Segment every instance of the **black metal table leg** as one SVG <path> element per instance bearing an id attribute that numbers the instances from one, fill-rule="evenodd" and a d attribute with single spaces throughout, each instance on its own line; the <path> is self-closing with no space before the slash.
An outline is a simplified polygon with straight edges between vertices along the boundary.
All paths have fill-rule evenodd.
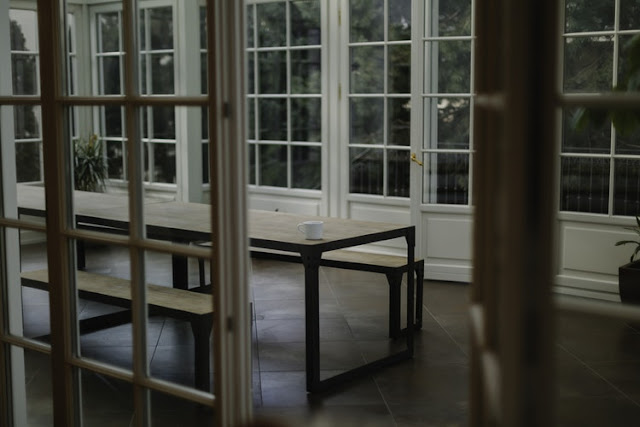
<path id="1" fill-rule="evenodd" d="M 401 273 L 395 272 L 386 274 L 389 287 L 389 337 L 394 339 L 399 337 L 401 332 L 401 287 L 403 274 Z"/>
<path id="2" fill-rule="evenodd" d="M 321 253 L 310 252 L 301 254 L 305 272 L 305 327 L 307 391 L 311 392 L 318 390 L 320 383 L 320 336 L 319 331 L 320 327 L 319 322 L 319 269 Z"/>
<path id="3" fill-rule="evenodd" d="M 188 260 L 186 257 L 173 254 L 172 257 L 172 267 L 173 287 L 180 289 L 188 289 Z"/>
<path id="4" fill-rule="evenodd" d="M 195 388 L 205 391 L 210 391 L 210 371 L 209 367 L 210 359 L 210 346 L 209 339 L 212 327 L 210 316 L 199 316 L 190 321 L 194 337 L 195 377 Z"/>
<path id="5" fill-rule="evenodd" d="M 407 308 L 406 312 L 407 316 L 407 332 L 406 336 L 407 342 L 407 348 L 409 357 L 413 357 L 414 349 L 414 312 L 415 300 L 414 295 L 415 273 L 415 232 L 414 229 L 406 234 L 407 246 Z"/>

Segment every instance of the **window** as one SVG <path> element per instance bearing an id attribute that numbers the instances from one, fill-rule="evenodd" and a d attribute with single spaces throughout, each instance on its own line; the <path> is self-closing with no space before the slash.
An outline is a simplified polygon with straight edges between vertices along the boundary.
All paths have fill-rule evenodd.
<path id="1" fill-rule="evenodd" d="M 200 14 L 200 44 L 201 94 L 208 94 L 207 81 L 207 37 L 206 8 L 202 6 L 199 10 Z M 206 107 L 202 107 L 201 133 L 202 145 L 202 183 L 209 183 L 209 178 L 210 174 L 209 167 L 209 148 L 208 113 Z"/>
<path id="2" fill-rule="evenodd" d="M 10 41 L 12 72 L 13 95 L 39 95 L 39 60 L 37 28 L 37 14 L 35 10 L 11 9 L 9 13 L 10 23 Z M 21 166 L 16 169 L 18 182 L 38 182 L 42 180 L 42 141 L 40 107 L 28 105 L 14 106 L 14 126 L 16 146 L 16 165 Z"/>
<path id="3" fill-rule="evenodd" d="M 473 147 L 470 137 L 470 131 L 472 99 L 471 56 L 472 49 L 471 0 L 456 0 L 454 1 L 430 1 L 425 6 L 425 31 L 423 42 L 425 69 L 423 79 L 422 100 L 423 104 L 422 159 L 425 169 L 424 174 L 423 203 L 465 205 L 470 204 L 470 194 L 469 181 Z"/>
<path id="4" fill-rule="evenodd" d="M 640 212 L 640 126 L 627 132 L 614 126 L 604 111 L 588 109 L 586 115 L 581 107 L 566 107 L 563 112 L 563 128 L 561 148 L 561 169 L 560 210 L 610 215 L 636 215 Z M 563 91 L 568 97 L 579 94 L 594 94 L 612 91 L 612 87 L 623 85 L 629 65 L 628 58 L 631 39 L 640 37 L 640 4 L 633 0 L 608 1 L 566 0 L 565 5 L 564 38 L 564 68 Z"/>
<path id="5" fill-rule="evenodd" d="M 231 82 L 224 95 L 215 92 L 216 98 L 200 95 L 198 90 L 182 93 L 177 89 L 176 54 L 174 19 L 180 17 L 180 34 L 190 24 L 195 76 L 199 73 L 197 36 L 198 6 L 206 3 L 209 22 L 242 22 L 244 4 L 235 0 L 171 3 L 165 0 L 113 2 L 38 2 L 38 11 L 9 10 L 9 2 L 0 0 L 2 53 L 5 57 L 0 115 L 3 125 L 1 152 L 12 154 L 0 170 L 0 279 L 2 324 L 0 352 L 2 381 L 0 425 L 27 425 L 33 421 L 54 425 L 93 425 L 107 414 L 114 424 L 152 425 L 167 419 L 167 407 L 186 424 L 196 422 L 236 425 L 246 424 L 250 415 L 250 329 L 243 325 L 248 318 L 246 260 L 237 256 L 216 283 L 234 283 L 233 292 L 227 292 L 224 286 L 216 286 L 212 318 L 202 318 L 202 325 L 213 325 L 212 344 L 208 345 L 209 332 L 200 326 L 202 350 L 213 350 L 215 357 L 198 357 L 198 370 L 215 365 L 215 396 L 208 392 L 211 378 L 204 375 L 196 380 L 184 371 L 169 375 L 152 362 L 173 354 L 147 351 L 148 343 L 158 343 L 160 324 L 149 317 L 155 315 L 147 282 L 172 286 L 172 274 L 158 270 L 158 265 L 179 267 L 188 288 L 188 264 L 198 258 L 227 266 L 229 253 L 247 253 L 244 194 L 247 186 L 241 171 L 245 139 L 241 123 L 244 94 L 236 90 L 244 70 L 242 29 L 218 24 L 207 29 L 208 44 L 221 47 L 216 68 L 208 71 L 219 81 Z M 219 164 L 210 171 L 218 183 L 210 194 L 218 202 L 224 193 L 237 195 L 223 203 L 195 205 L 203 213 L 199 221 L 211 224 L 215 231 L 203 230 L 202 240 L 213 241 L 224 236 L 227 251 L 220 253 L 174 241 L 173 230 L 160 237 L 150 232 L 143 205 L 161 200 L 146 195 L 147 184 L 164 184 L 176 181 L 176 110 L 188 119 L 200 114 L 200 107 L 208 107 L 217 129 L 230 137 L 217 143 Z M 108 276 L 130 279 L 131 317 L 122 318 L 125 333 L 109 343 L 118 354 L 103 351 L 101 337 L 92 342 L 84 323 L 85 295 L 76 288 L 82 267 Z M 116 178 L 128 180 L 128 190 L 105 193 L 74 193 L 74 184 L 68 175 L 75 164 L 69 150 L 70 140 L 86 138 L 95 129 L 101 140 L 120 150 L 119 165 L 109 165 Z M 83 206 L 100 211 L 110 209 L 126 223 L 121 229 L 101 226 L 88 230 L 78 218 Z M 19 274 L 28 262 L 33 269 L 48 267 L 45 282 L 51 283 L 43 298 L 23 290 Z M 26 364 L 40 363 L 51 368 L 42 371 L 43 395 L 24 393 L 33 377 L 25 375 L 25 354 L 29 354 Z M 26 180 L 45 181 L 39 185 L 16 185 L 15 172 L 22 173 L 36 163 L 38 172 Z M 13 148 L 35 141 L 37 155 L 13 161 Z M 229 118 L 212 109 L 222 97 L 232 106 Z M 32 209 L 23 203 L 27 194 L 35 194 L 36 206 Z M 159 219 L 172 215 L 167 206 L 157 206 Z M 93 255 L 115 261 L 116 269 L 109 268 Z M 109 397 L 92 406 L 94 391 Z M 145 162 L 124 152 L 140 154 L 146 146 Z M 42 327 L 33 328 L 34 317 L 46 319 Z M 188 351 L 174 356 L 192 360 L 195 356 Z M 60 221 L 36 221 L 33 216 L 55 218 Z M 76 249 L 89 246 L 86 260 Z M 125 85 L 125 75 L 129 77 L 140 85 Z M 87 204 L 78 201 L 76 194 L 89 197 Z M 36 6 L 35 2 L 20 1 L 15 4 Z M 58 16 L 61 10 L 71 11 L 74 15 Z M 61 26 L 64 17 L 70 27 Z M 106 253 L 91 252 L 99 247 Z M 199 126 L 191 128 L 199 135 Z"/>
<path id="6" fill-rule="evenodd" d="M 354 193 L 404 197 L 409 197 L 411 81 L 411 1 L 351 0 L 349 4 L 350 27 L 349 32 L 349 147 L 350 173 L 349 192 Z"/>
<path id="7" fill-rule="evenodd" d="M 143 7 L 139 12 L 140 73 L 139 78 L 141 94 L 166 95 L 175 95 L 173 6 Z M 176 119 L 175 106 L 149 106 L 142 108 L 141 129 L 144 145 L 144 178 L 147 183 L 176 184 Z M 97 91 L 99 95 L 119 95 L 123 93 L 123 54 L 121 40 L 122 12 L 118 10 L 95 13 L 96 35 Z M 122 108 L 117 106 L 107 106 L 99 108 L 100 138 L 105 143 L 108 165 L 108 175 L 111 180 L 126 180 L 125 133 Z"/>
<path id="8" fill-rule="evenodd" d="M 266 3 L 250 4 L 247 8 L 248 84 L 248 130 L 250 173 L 250 184 L 258 186 L 318 190 L 321 186 L 322 117 L 322 82 L 320 4 L 319 0 L 281 1 Z"/>

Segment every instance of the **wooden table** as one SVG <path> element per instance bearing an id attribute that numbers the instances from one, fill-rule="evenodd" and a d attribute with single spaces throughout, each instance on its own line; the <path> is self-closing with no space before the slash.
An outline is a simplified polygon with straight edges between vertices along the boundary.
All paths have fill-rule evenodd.
<path id="1" fill-rule="evenodd" d="M 404 225 L 292 214 L 251 210 L 249 214 L 249 244 L 254 247 L 279 250 L 300 254 L 305 270 L 305 311 L 306 373 L 307 391 L 312 392 L 322 391 L 357 376 L 370 373 L 379 368 L 413 356 L 413 328 L 414 320 L 412 310 L 407 310 L 407 320 L 406 349 L 378 360 L 363 365 L 324 380 L 320 380 L 319 265 L 324 252 L 397 238 L 405 238 L 407 245 L 408 272 L 407 277 L 407 307 L 414 307 L 414 291 L 415 227 Z M 192 241 L 211 240 L 210 206 L 206 204 L 151 200 L 144 205 L 144 218 L 148 237 L 186 243 Z M 77 223 L 122 230 L 128 229 L 128 213 L 126 197 L 75 191 L 75 211 Z M 19 212 L 44 215 L 44 200 L 42 190 L 39 203 L 36 192 L 30 189 L 23 191 L 19 188 L 18 195 Z M 308 220 L 324 220 L 324 234 L 322 240 L 306 240 L 296 227 L 298 223 Z M 175 287 L 186 288 L 187 264 L 183 257 L 174 257 L 173 270 Z"/>
<path id="2" fill-rule="evenodd" d="M 413 356 L 413 329 L 414 321 L 412 310 L 407 309 L 407 320 L 406 349 L 399 352 L 355 368 L 332 377 L 320 380 L 320 369 L 319 269 L 320 261 L 324 252 L 402 237 L 406 238 L 408 263 L 407 284 L 407 307 L 414 307 L 414 277 L 415 227 L 403 225 L 345 219 L 301 215 L 264 211 L 249 211 L 249 233 L 251 246 L 300 253 L 305 271 L 305 325 L 306 357 L 306 379 L 307 391 L 312 392 L 322 391 L 358 376 L 370 373 L 382 367 Z M 322 220 L 324 224 L 323 240 L 306 240 L 303 234 L 297 231 L 296 224 L 308 220 Z"/>

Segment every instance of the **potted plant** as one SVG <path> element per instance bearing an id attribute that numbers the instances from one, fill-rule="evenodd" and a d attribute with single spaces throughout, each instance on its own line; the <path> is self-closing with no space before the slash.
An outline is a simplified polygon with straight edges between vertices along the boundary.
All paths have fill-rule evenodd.
<path id="1" fill-rule="evenodd" d="M 632 231 L 638 236 L 638 240 L 622 240 L 617 242 L 615 246 L 630 244 L 636 245 L 630 258 L 630 262 L 624 265 L 619 267 L 619 291 L 622 302 L 640 304 L 640 259 L 635 259 L 640 252 L 640 216 L 636 216 L 636 225 L 633 227 L 624 227 Z"/>
<path id="2" fill-rule="evenodd" d="M 74 182 L 76 190 L 95 192 L 99 192 L 104 190 L 104 181 L 106 177 L 107 171 L 105 160 L 102 151 L 102 144 L 98 139 L 97 135 L 93 134 L 86 140 L 81 138 L 74 143 Z"/>

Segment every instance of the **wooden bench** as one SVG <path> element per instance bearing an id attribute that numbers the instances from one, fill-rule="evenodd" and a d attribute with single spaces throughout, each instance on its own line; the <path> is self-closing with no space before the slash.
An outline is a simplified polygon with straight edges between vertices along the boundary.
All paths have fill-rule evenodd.
<path id="1" fill-rule="evenodd" d="M 149 314 L 162 315 L 190 322 L 195 342 L 195 387 L 205 391 L 210 391 L 209 367 L 210 357 L 210 335 L 212 327 L 213 301 L 211 295 L 163 286 L 148 284 L 146 285 Z M 85 299 L 131 309 L 131 288 L 129 280 L 81 271 L 77 271 L 77 287 L 79 297 Z M 48 270 L 43 269 L 21 273 L 21 284 L 25 286 L 48 291 Z M 102 328 L 113 326 L 113 323 L 102 324 Z"/>
<path id="2" fill-rule="evenodd" d="M 328 267 L 378 273 L 385 274 L 389 285 L 389 337 L 396 338 L 402 334 L 401 323 L 401 288 L 403 275 L 408 271 L 407 257 L 391 255 L 362 252 L 350 250 L 335 250 L 323 253 L 320 265 Z M 416 293 L 414 315 L 414 325 L 416 329 L 420 329 L 422 325 L 423 286 L 424 274 L 424 259 L 416 259 L 414 264 L 416 279 Z M 251 247 L 250 252 L 252 257 L 290 262 L 303 263 L 300 255 L 294 253 Z"/>

